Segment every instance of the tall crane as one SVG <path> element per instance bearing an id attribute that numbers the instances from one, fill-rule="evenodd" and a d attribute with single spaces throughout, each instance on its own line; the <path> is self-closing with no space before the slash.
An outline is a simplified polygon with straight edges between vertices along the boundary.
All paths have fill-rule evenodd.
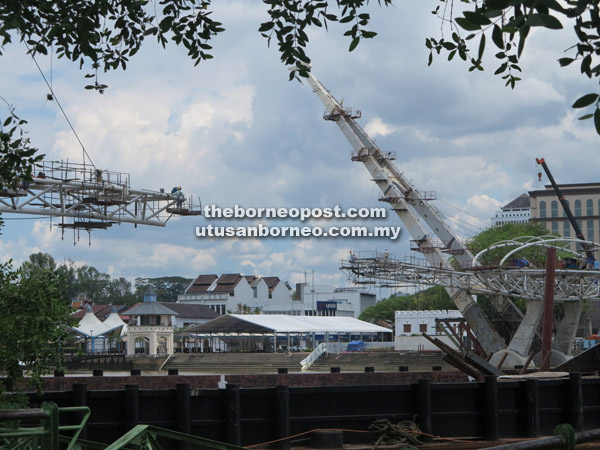
<path id="1" fill-rule="evenodd" d="M 542 166 L 562 206 L 567 217 L 573 228 L 578 239 L 584 241 L 581 244 L 586 254 L 588 265 L 593 265 L 595 258 L 593 251 L 593 247 L 585 241 L 586 241 L 579 225 L 575 219 L 570 209 L 569 205 L 553 177 L 546 163 L 544 158 L 536 158 L 536 163 Z"/>
<path id="2" fill-rule="evenodd" d="M 420 191 L 407 180 L 391 161 L 395 155 L 383 152 L 354 119 L 360 118 L 360 112 L 355 112 L 341 105 L 310 72 L 308 81 L 326 109 L 324 119 L 334 121 L 352 146 L 352 160 L 362 162 L 367 169 L 383 195 L 380 199 L 389 203 L 402 222 L 415 244 L 415 249 L 423 254 L 428 263 L 436 267 L 451 268 L 449 261 L 450 255 L 462 267 L 469 267 L 473 260 L 473 255 L 445 223 L 440 212 L 429 202 L 433 197 Z M 495 330 L 473 297 L 463 290 L 452 287 L 446 287 L 447 291 L 467 322 L 478 338 L 485 352 L 490 355 L 505 349 L 506 345 L 501 337 Z"/>

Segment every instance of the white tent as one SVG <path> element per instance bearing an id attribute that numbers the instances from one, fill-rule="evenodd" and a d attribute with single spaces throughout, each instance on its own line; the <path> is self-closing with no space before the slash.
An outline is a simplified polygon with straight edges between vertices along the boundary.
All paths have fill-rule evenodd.
<path id="1" fill-rule="evenodd" d="M 93 338 L 111 333 L 112 332 L 123 326 L 123 325 L 112 326 L 101 321 L 97 317 L 88 306 L 86 313 L 79 323 L 77 327 L 69 327 L 69 329 L 84 337 L 89 337 Z"/>
<path id="2" fill-rule="evenodd" d="M 228 314 L 190 328 L 185 331 L 193 333 L 255 333 L 259 334 L 266 333 L 343 333 L 393 333 L 389 329 L 350 317 L 272 315 L 265 314 L 253 315 Z"/>
<path id="3" fill-rule="evenodd" d="M 113 311 L 102 323 L 107 326 L 112 330 L 115 330 L 121 326 L 121 330 L 119 334 L 121 336 L 125 335 L 127 331 L 127 324 L 124 322 L 116 311 Z"/>

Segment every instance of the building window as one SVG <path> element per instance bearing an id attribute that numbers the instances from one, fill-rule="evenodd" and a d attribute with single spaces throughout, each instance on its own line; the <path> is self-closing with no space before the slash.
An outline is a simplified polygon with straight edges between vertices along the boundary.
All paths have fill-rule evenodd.
<path id="1" fill-rule="evenodd" d="M 411 324 L 404 324 L 403 328 L 403 332 L 406 333 L 410 333 L 411 331 Z"/>
<path id="2" fill-rule="evenodd" d="M 586 202 L 586 215 L 589 216 L 593 216 L 593 203 L 592 199 L 588 199 Z"/>
<path id="3" fill-rule="evenodd" d="M 558 235 L 558 222 L 552 222 L 552 226 L 551 224 L 552 229 L 552 233 Z"/>
<path id="4" fill-rule="evenodd" d="M 588 220 L 587 223 L 587 240 L 593 242 L 594 240 L 594 223 L 592 220 Z"/>
<path id="5" fill-rule="evenodd" d="M 541 218 L 546 218 L 546 203 L 545 201 L 541 201 L 539 205 L 540 217 Z"/>
<path id="6" fill-rule="evenodd" d="M 575 216 L 581 216 L 581 200 L 577 199 L 576 201 L 575 199 Z"/>
<path id="7" fill-rule="evenodd" d="M 570 237 L 570 224 L 568 221 L 564 221 L 563 224 L 563 237 L 567 238 Z"/>
<path id="8" fill-rule="evenodd" d="M 555 200 L 554 199 L 551 203 L 551 217 L 558 217 L 558 202 Z"/>
<path id="9" fill-rule="evenodd" d="M 419 332 L 422 333 L 426 333 L 427 331 L 427 324 L 420 324 L 419 327 Z"/>
<path id="10" fill-rule="evenodd" d="M 563 217 L 567 217 L 566 209 L 563 209 Z M 568 200 L 565 200 L 566 205 L 570 208 L 570 204 Z"/>

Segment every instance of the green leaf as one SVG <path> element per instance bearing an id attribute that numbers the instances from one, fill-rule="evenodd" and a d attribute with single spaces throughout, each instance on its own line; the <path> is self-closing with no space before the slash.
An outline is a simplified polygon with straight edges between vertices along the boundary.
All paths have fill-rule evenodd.
<path id="1" fill-rule="evenodd" d="M 527 36 L 529 32 L 530 28 L 529 26 L 525 25 L 519 31 L 519 39 L 517 55 L 520 57 L 524 48 Z"/>
<path id="2" fill-rule="evenodd" d="M 460 18 L 460 17 L 455 19 L 455 22 L 462 28 L 468 31 L 473 31 L 480 30 L 482 26 L 474 24 L 465 18 Z"/>
<path id="3" fill-rule="evenodd" d="M 508 65 L 506 62 L 499 66 L 498 68 L 495 72 L 494 74 L 497 75 L 502 73 L 507 69 Z"/>
<path id="4" fill-rule="evenodd" d="M 558 61 L 561 67 L 567 66 L 573 62 L 574 60 L 574 58 L 570 58 L 566 57 L 564 58 L 560 58 Z"/>
<path id="5" fill-rule="evenodd" d="M 360 41 L 360 37 L 357 37 L 352 40 L 352 41 L 349 48 L 349 52 L 352 52 L 358 45 Z"/>
<path id="6" fill-rule="evenodd" d="M 555 17 L 551 15 L 547 14 L 533 14 L 526 21 L 527 25 L 534 27 L 535 26 L 540 26 L 551 29 L 562 29 L 563 27 L 560 21 Z"/>
<path id="7" fill-rule="evenodd" d="M 586 114 L 578 118 L 578 120 L 586 120 L 591 118 L 595 116 L 594 115 L 593 113 L 589 113 L 591 114 Z"/>
<path id="8" fill-rule="evenodd" d="M 492 33 L 492 40 L 496 46 L 500 49 L 504 50 L 504 43 L 502 33 L 502 31 L 498 25 L 494 25 Z"/>
<path id="9" fill-rule="evenodd" d="M 597 101 L 600 96 L 599 95 L 594 93 L 590 93 L 583 96 L 576 100 L 572 106 L 572 108 L 583 108 L 589 106 L 595 102 Z"/>
<path id="10" fill-rule="evenodd" d="M 594 114 L 594 123 L 596 130 L 597 134 L 599 134 L 600 136 L 600 109 L 596 109 L 595 113 Z"/>
<path id="11" fill-rule="evenodd" d="M 274 26 L 275 25 L 274 22 L 266 22 L 261 24 L 258 31 L 261 32 L 265 32 L 271 30 Z"/>
<path id="12" fill-rule="evenodd" d="M 485 47 L 485 34 L 482 33 L 479 46 L 478 55 L 478 60 L 481 61 L 484 53 Z"/>
<path id="13" fill-rule="evenodd" d="M 484 15 L 484 14 L 479 12 L 475 12 L 465 11 L 464 14 L 465 18 L 471 22 L 471 23 L 479 25 L 488 25 L 492 23 L 489 18 Z"/>

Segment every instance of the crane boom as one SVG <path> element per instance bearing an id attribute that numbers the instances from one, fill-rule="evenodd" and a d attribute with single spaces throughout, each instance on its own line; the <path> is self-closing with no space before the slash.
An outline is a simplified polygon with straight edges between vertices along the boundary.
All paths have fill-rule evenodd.
<path id="1" fill-rule="evenodd" d="M 569 205 L 553 177 L 546 163 L 544 158 L 536 158 L 536 163 L 542 166 L 562 206 L 567 217 L 573 228 L 578 239 L 586 241 L 580 227 L 570 209 Z M 595 259 L 592 248 L 587 242 L 583 242 L 582 246 L 586 254 L 587 258 L 593 262 Z"/>
<path id="2" fill-rule="evenodd" d="M 355 120 L 360 114 L 342 106 L 310 72 L 308 81 L 317 95 L 325 106 L 324 118 L 335 122 L 353 148 L 352 159 L 363 163 L 384 196 L 381 200 L 389 202 L 413 240 L 428 262 L 437 267 L 450 268 L 449 257 L 451 254 L 462 267 L 468 267 L 472 264 L 473 256 L 463 243 L 458 239 L 445 223 L 440 213 L 402 174 L 390 160 L 389 154 L 384 153 Z M 447 291 L 478 338 L 486 353 L 492 354 L 506 348 L 504 341 L 495 330 L 473 297 L 463 290 L 447 286 Z M 441 245 L 433 242 L 434 236 L 441 241 Z"/>

